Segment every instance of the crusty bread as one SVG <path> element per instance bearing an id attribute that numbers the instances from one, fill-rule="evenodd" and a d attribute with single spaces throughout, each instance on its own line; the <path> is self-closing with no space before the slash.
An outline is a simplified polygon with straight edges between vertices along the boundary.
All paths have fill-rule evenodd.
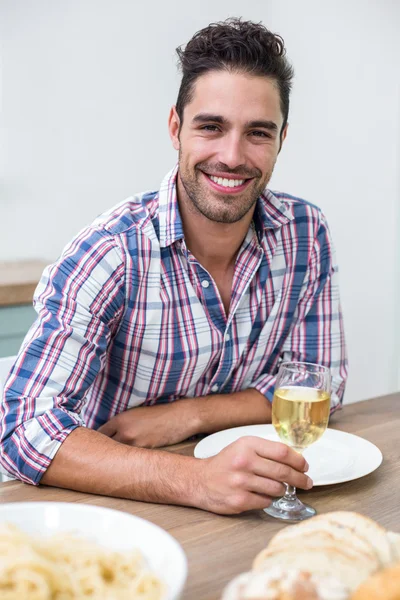
<path id="1" fill-rule="evenodd" d="M 231 581 L 228 584 L 225 588 L 222 595 L 221 600 L 242 600 L 243 595 L 246 587 L 249 580 L 253 574 L 250 572 L 246 572 L 240 574 Z"/>
<path id="2" fill-rule="evenodd" d="M 400 534 L 390 531 L 387 532 L 387 537 L 391 546 L 392 556 L 393 563 L 394 562 L 400 561 Z"/>
<path id="3" fill-rule="evenodd" d="M 383 566 L 393 561 L 391 543 L 387 536 L 387 531 L 373 521 L 359 514 L 342 511 L 324 514 L 307 521 L 283 529 L 271 540 L 267 548 L 260 552 L 254 560 L 253 570 L 263 571 L 280 564 L 289 564 L 295 568 L 308 571 L 312 574 L 326 577 L 336 574 L 349 590 L 356 590 L 360 583 Z"/>
<path id="4" fill-rule="evenodd" d="M 349 528 L 373 547 L 382 566 L 390 565 L 393 562 L 391 545 L 387 537 L 386 530 L 373 520 L 365 516 L 355 512 L 337 511 L 318 516 L 316 519 L 320 519 L 325 518 L 343 527 Z"/>
<path id="5" fill-rule="evenodd" d="M 377 568 L 390 565 L 397 555 L 392 547 L 396 545 L 400 554 L 400 544 L 396 544 L 389 539 L 385 529 L 369 518 L 355 512 L 338 511 L 317 516 L 307 521 L 291 526 L 280 531 L 270 542 L 270 548 L 281 544 L 282 540 L 303 535 L 307 532 L 324 531 L 331 537 L 345 543 L 346 546 L 361 552 L 377 562 Z"/>
<path id="6" fill-rule="evenodd" d="M 348 591 L 343 584 L 334 578 L 323 578 L 312 575 L 308 572 L 277 567 L 268 571 L 244 573 L 234 579 L 225 589 L 222 600 L 348 600 Z"/>
<path id="7" fill-rule="evenodd" d="M 351 597 L 351 600 L 400 600 L 400 562 L 393 566 L 385 568 L 362 583 L 359 588 L 355 591 Z"/>
<path id="8" fill-rule="evenodd" d="M 312 547 L 320 546 L 322 549 L 326 547 L 335 547 L 342 548 L 345 553 L 350 558 L 361 559 L 368 564 L 373 572 L 379 568 L 381 564 L 372 545 L 360 538 L 350 529 L 339 526 L 326 520 L 312 520 L 301 523 L 298 527 L 294 526 L 283 529 L 271 540 L 268 546 L 269 550 L 287 547 L 295 547 L 301 550 L 311 545 Z"/>
<path id="9" fill-rule="evenodd" d="M 273 537 L 268 546 L 257 555 L 254 561 L 252 572 L 243 574 L 238 577 L 229 584 L 224 593 L 222 600 L 304 600 L 400 600 L 400 535 L 386 530 L 371 519 L 355 512 L 338 511 L 316 516 L 309 520 L 283 528 Z M 387 591 L 387 596 L 377 594 L 375 589 L 381 588 Z M 394 569 L 386 568 L 397 561 L 398 565 Z M 365 588 L 364 583 L 369 582 L 369 586 Z M 390 577 L 396 584 L 390 583 Z M 377 577 L 382 574 L 383 580 Z"/>
<path id="10" fill-rule="evenodd" d="M 293 568 L 302 571 L 309 571 L 311 574 L 320 575 L 324 577 L 337 576 L 349 590 L 353 590 L 372 573 L 374 572 L 369 565 L 360 558 L 357 559 L 346 554 L 343 547 L 323 547 L 319 546 L 313 547 L 310 546 L 304 549 L 298 548 L 268 549 L 258 556 L 253 567 L 255 571 L 266 571 L 273 567 L 281 565 L 289 565 Z"/>

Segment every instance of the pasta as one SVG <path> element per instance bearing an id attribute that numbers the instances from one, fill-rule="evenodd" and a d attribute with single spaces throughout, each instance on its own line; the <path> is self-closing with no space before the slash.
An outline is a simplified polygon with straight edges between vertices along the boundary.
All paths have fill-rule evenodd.
<path id="1" fill-rule="evenodd" d="M 33 538 L 12 525 L 7 524 L 0 526 L 0 600 L 85 600 L 89 599 L 104 600 L 161 600 L 166 589 L 157 576 L 148 569 L 144 558 L 139 551 L 123 552 L 108 551 L 95 543 L 69 534 L 59 534 L 49 538 Z"/>

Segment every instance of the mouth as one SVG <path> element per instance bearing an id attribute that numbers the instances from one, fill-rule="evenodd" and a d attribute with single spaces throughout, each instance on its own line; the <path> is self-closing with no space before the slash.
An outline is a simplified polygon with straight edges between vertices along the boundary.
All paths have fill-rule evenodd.
<path id="1" fill-rule="evenodd" d="M 239 178 L 236 176 L 230 176 L 226 177 L 211 175 L 207 174 L 201 171 L 210 187 L 214 190 L 220 193 L 227 194 L 237 194 L 241 192 L 246 189 L 252 180 L 252 178 L 245 179 L 243 178 Z"/>

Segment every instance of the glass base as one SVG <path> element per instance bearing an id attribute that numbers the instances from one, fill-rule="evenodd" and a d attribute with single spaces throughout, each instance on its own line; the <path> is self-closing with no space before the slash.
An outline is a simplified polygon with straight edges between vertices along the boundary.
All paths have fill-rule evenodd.
<path id="1" fill-rule="evenodd" d="M 310 506 L 302 503 L 296 496 L 284 497 L 281 498 L 274 501 L 268 508 L 264 509 L 265 512 L 272 517 L 290 522 L 297 522 L 305 520 L 316 515 L 316 510 Z"/>

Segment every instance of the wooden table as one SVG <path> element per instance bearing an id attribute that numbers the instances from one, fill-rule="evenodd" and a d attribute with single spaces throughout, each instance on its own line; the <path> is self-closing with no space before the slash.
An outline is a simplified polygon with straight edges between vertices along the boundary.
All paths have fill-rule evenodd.
<path id="1" fill-rule="evenodd" d="M 6 262 L 0 261 L 0 306 L 9 306 L 31 304 L 34 291 L 45 267 L 49 264 L 49 261 L 37 260 L 26 260 L 22 261 L 14 261 Z"/>
<path id="2" fill-rule="evenodd" d="M 30 486 L 20 482 L 12 481 L 0 485 L 0 502 L 33 501 L 62 501 L 86 503 L 117 509 L 143 517 L 169 531 L 182 545 L 188 557 L 189 574 L 182 600 L 218 600 L 225 584 L 236 575 L 250 568 L 254 556 L 267 545 L 270 538 L 284 525 L 259 511 L 231 517 L 220 516 L 189 508 L 150 504 L 91 495 L 52 488 Z M 299 498 L 305 499 L 321 513 L 333 510 L 354 510 L 369 516 L 388 528 L 400 532 L 400 511 L 398 498 L 400 475 L 400 393 L 347 406 L 332 418 L 330 427 L 358 434 L 376 444 L 383 452 L 384 460 L 379 469 L 370 475 L 358 480 L 333 486 L 319 487 L 309 492 L 299 494 Z M 174 447 L 171 451 L 192 454 L 194 443 L 185 443 Z"/>

